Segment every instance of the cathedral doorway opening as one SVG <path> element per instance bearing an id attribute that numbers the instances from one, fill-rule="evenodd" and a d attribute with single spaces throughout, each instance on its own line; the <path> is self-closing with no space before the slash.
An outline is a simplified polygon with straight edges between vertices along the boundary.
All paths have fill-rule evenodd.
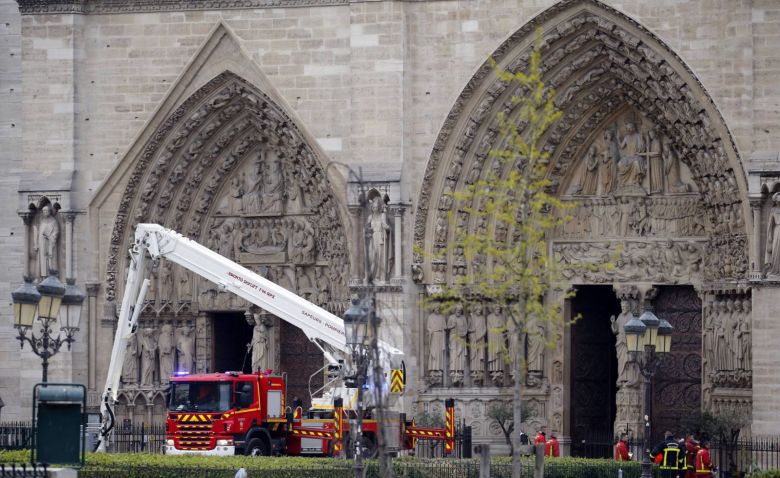
<path id="1" fill-rule="evenodd" d="M 323 379 L 324 375 L 317 372 L 324 366 L 323 354 L 305 335 L 300 329 L 286 322 L 281 321 L 280 371 L 287 374 L 287 399 L 291 406 L 295 400 L 300 400 L 304 410 L 310 406 L 310 386 L 312 392 L 316 392 L 324 383 Z"/>
<path id="2" fill-rule="evenodd" d="M 653 379 L 652 435 L 654 440 L 662 439 L 664 431 L 680 432 L 680 424 L 688 418 L 701 410 L 701 375 L 702 361 L 701 357 L 702 339 L 702 305 L 694 287 L 682 286 L 661 286 L 653 303 L 655 315 L 670 322 L 674 329 L 670 354 L 666 356 Z M 729 313 L 743 304 L 733 306 L 727 302 Z"/>
<path id="3" fill-rule="evenodd" d="M 247 321 L 243 313 L 229 312 L 225 313 L 216 313 L 212 314 L 213 334 L 214 372 L 236 371 L 251 372 L 251 352 L 247 353 L 247 345 L 251 342 L 253 330 Z"/>
<path id="4" fill-rule="evenodd" d="M 616 338 L 613 332 L 610 318 L 621 313 L 620 303 L 610 285 L 586 285 L 577 287 L 577 295 L 572 301 L 572 317 L 580 317 L 572 326 L 570 363 L 569 367 L 572 372 L 571 401 L 571 416 L 572 452 L 573 456 L 602 456 L 603 450 L 596 450 L 593 446 L 611 446 L 613 426 L 616 415 L 616 403 L 618 363 L 616 349 Z"/>

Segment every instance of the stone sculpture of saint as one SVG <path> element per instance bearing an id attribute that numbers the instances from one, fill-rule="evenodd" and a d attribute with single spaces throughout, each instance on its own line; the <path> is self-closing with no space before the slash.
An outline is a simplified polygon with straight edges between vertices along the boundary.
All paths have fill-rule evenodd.
<path id="1" fill-rule="evenodd" d="M 183 372 L 193 372 L 195 369 L 194 365 L 195 351 L 195 337 L 193 333 L 193 327 L 188 324 L 184 324 L 179 331 L 176 347 L 178 358 L 178 371 Z"/>
<path id="2" fill-rule="evenodd" d="M 626 323 L 634 316 L 630 309 L 630 304 L 628 300 L 621 300 L 621 312 L 617 317 L 613 316 L 610 318 L 612 330 L 616 337 L 616 348 L 618 363 L 618 373 L 617 384 L 619 388 L 635 388 L 638 384 L 638 379 L 636 371 L 637 365 L 630 359 L 626 339 L 624 328 Z"/>
<path id="3" fill-rule="evenodd" d="M 780 276 L 780 193 L 775 193 L 772 198 L 773 200 L 773 205 L 768 219 L 766 245 L 765 264 L 767 275 L 772 276 Z"/>
<path id="4" fill-rule="evenodd" d="M 124 384 L 135 384 L 138 380 L 138 343 L 135 333 L 127 340 L 121 378 Z"/>
<path id="5" fill-rule="evenodd" d="M 160 383 L 168 383 L 174 371 L 174 356 L 175 348 L 172 325 L 168 323 L 164 323 L 161 328 L 158 340 L 158 346 L 160 370 Z"/>
<path id="6" fill-rule="evenodd" d="M 504 367 L 504 359 L 506 352 L 506 327 L 501 312 L 501 308 L 495 305 L 490 308 L 490 312 L 486 318 L 488 331 L 488 368 L 490 372 L 499 371 L 503 371 Z"/>
<path id="7" fill-rule="evenodd" d="M 281 213 L 283 208 L 283 203 L 284 183 L 281 162 L 277 151 L 268 151 L 265 155 L 266 160 L 265 167 L 265 174 L 262 180 L 263 184 L 262 189 L 262 212 L 267 213 Z"/>
<path id="8" fill-rule="evenodd" d="M 155 357 L 157 348 L 157 344 L 154 338 L 154 330 L 148 326 L 142 329 L 140 342 L 141 350 L 141 384 L 144 386 L 153 386 L 155 364 Z"/>
<path id="9" fill-rule="evenodd" d="M 50 270 L 58 270 L 57 252 L 57 248 L 59 236 L 59 224 L 56 218 L 52 214 L 52 207 L 48 204 L 42 207 L 39 221 L 34 232 L 34 251 L 37 256 L 39 273 L 41 278 L 47 277 Z"/>
<path id="10" fill-rule="evenodd" d="M 230 198 L 230 204 L 229 211 L 232 213 L 239 213 L 243 211 L 243 197 L 245 192 L 243 175 L 240 176 L 237 174 L 231 177 L 229 194 Z"/>
<path id="11" fill-rule="evenodd" d="M 626 126 L 626 134 L 620 142 L 620 159 L 617 165 L 618 186 L 619 184 L 618 192 L 625 194 L 646 194 L 642 184 L 646 171 L 643 159 L 639 154 L 645 150 L 645 143 L 641 134 L 637 131 L 634 123 L 630 122 Z"/>
<path id="12" fill-rule="evenodd" d="M 254 324 L 252 338 L 250 345 L 252 353 L 251 360 L 252 372 L 255 372 L 269 368 L 267 363 L 268 341 L 268 333 L 269 331 L 265 321 L 259 313 L 253 314 Z"/>
<path id="13" fill-rule="evenodd" d="M 432 311 L 428 317 L 426 325 L 426 329 L 428 334 L 428 371 L 443 371 L 445 367 L 446 335 L 447 324 L 445 316 L 440 313 L 440 307 L 438 304 L 433 306 Z"/>
<path id="14" fill-rule="evenodd" d="M 375 281 L 382 282 L 386 280 L 388 257 L 389 235 L 390 228 L 388 224 L 385 212 L 379 197 L 375 197 L 371 203 L 371 213 L 367 225 L 370 230 L 370 235 L 368 248 L 370 260 L 370 275 Z"/>
<path id="15" fill-rule="evenodd" d="M 544 327 L 538 324 L 532 324 L 533 329 L 531 333 L 527 334 L 528 342 L 527 369 L 530 371 L 543 371 L 544 359 L 544 347 L 546 340 L 546 335 Z"/>
<path id="16" fill-rule="evenodd" d="M 677 152 L 671 143 L 671 140 L 665 136 L 662 139 L 662 146 L 663 162 L 666 181 L 666 190 L 671 193 L 682 193 L 690 191 L 690 186 L 681 180 L 680 161 Z"/>
<path id="17" fill-rule="evenodd" d="M 161 267 L 162 269 L 160 275 L 160 299 L 165 302 L 172 303 L 174 300 L 174 291 L 173 264 L 169 261 L 164 261 Z"/>
<path id="18" fill-rule="evenodd" d="M 450 331 L 449 338 L 449 343 L 450 373 L 456 377 L 461 377 L 466 364 L 466 343 L 468 336 L 468 322 L 463 309 L 463 305 L 457 305 L 454 311 L 447 319 L 447 327 Z"/>
<path id="19" fill-rule="evenodd" d="M 729 357 L 730 353 L 729 346 L 729 338 L 727 335 L 727 330 L 725 312 L 726 312 L 725 301 L 719 300 L 714 302 L 714 329 L 716 340 L 715 344 L 716 358 L 715 370 L 729 370 Z"/>
<path id="20" fill-rule="evenodd" d="M 486 318 L 484 314 L 484 307 L 478 303 L 471 307 L 469 322 L 469 329 L 470 341 L 469 345 L 470 351 L 470 368 L 472 376 L 475 380 L 481 380 L 485 366 L 485 350 L 487 342 L 487 329 Z"/>
<path id="21" fill-rule="evenodd" d="M 598 187 L 599 161 L 599 155 L 595 144 L 592 144 L 588 150 L 585 159 L 584 169 L 581 176 L 577 194 L 588 195 L 596 195 Z"/>
<path id="22" fill-rule="evenodd" d="M 604 195 L 612 193 L 614 189 L 616 174 L 616 167 L 620 157 L 619 149 L 615 139 L 613 130 L 609 129 L 604 131 L 604 150 L 601 156 L 599 164 L 599 181 L 601 185 L 601 191 Z"/>
<path id="23" fill-rule="evenodd" d="M 650 194 L 656 194 L 663 193 L 664 189 L 664 163 L 662 153 L 662 145 L 658 130 L 654 127 L 649 130 L 648 135 L 648 147 L 647 152 L 649 172 L 650 190 Z"/>
<path id="24" fill-rule="evenodd" d="M 750 304 L 749 300 L 744 300 L 742 305 L 743 311 L 742 317 L 740 318 L 738 335 L 739 353 L 739 368 L 743 370 L 751 370 L 752 352 L 751 332 L 750 321 Z"/>

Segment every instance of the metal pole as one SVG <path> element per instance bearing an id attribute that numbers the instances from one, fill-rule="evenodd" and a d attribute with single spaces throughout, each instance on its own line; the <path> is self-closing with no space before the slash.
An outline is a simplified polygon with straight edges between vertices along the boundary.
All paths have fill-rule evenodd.
<path id="1" fill-rule="evenodd" d="M 650 346 L 646 346 L 644 352 L 644 360 L 639 364 L 643 376 L 644 394 L 644 422 L 643 457 L 642 461 L 640 478 L 652 478 L 652 464 L 650 460 L 649 445 L 651 429 L 650 425 L 652 392 L 651 385 L 652 376 L 654 372 L 653 353 Z"/>

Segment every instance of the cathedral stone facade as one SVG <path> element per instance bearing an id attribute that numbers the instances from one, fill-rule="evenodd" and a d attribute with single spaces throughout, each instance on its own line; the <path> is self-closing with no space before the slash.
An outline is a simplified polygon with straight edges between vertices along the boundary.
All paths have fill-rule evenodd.
<path id="1" fill-rule="evenodd" d="M 736 410 L 748 418 L 747 433 L 776 434 L 778 323 L 773 314 L 780 292 L 780 89 L 777 85 L 780 8 L 775 1 L 506 0 L 454 1 L 241 0 L 235 1 L 3 0 L 0 34 L 8 53 L 0 59 L 3 185 L 3 294 L 8 297 L 26 275 L 38 278 L 54 267 L 88 294 L 75 346 L 54 357 L 49 380 L 84 382 L 94 411 L 104 382 L 135 224 L 152 221 L 174 229 L 339 315 L 370 275 L 376 278 L 382 336 L 405 352 L 409 383 L 397 405 L 413 416 L 442 415 L 444 398 L 456 397 L 456 414 L 473 428 L 474 442 L 503 442 L 498 425 L 486 416 L 492 405 L 511 400 L 511 384 L 522 380 L 529 411 L 526 429 L 543 427 L 575 444 L 594 430 L 640 432 L 641 380 L 627 352 L 622 326 L 647 307 L 674 325 L 673 350 L 655 381 L 653 419 L 659 428 L 674 428 L 683 415 L 699 410 Z M 562 303 L 566 318 L 583 317 L 565 330 L 540 329 L 513 344 L 496 331 L 502 310 L 488 304 L 443 314 L 435 307 L 423 309 L 419 300 L 467 272 L 470 265 L 458 250 L 441 259 L 437 254 L 459 230 L 488 230 L 453 199 L 453 193 L 505 167 L 488 154 L 501 143 L 495 116 L 515 114 L 511 90 L 486 63 L 488 54 L 508 70 L 526 69 L 536 30 L 541 31 L 542 71 L 564 115 L 541 141 L 550 158 L 551 192 L 572 205 L 572 220 L 550 235 L 550 252 L 562 262 L 599 262 L 616 257 L 614 270 L 570 274 L 544 300 Z M 277 369 L 288 373 L 290 393 L 305 400 L 324 359 L 298 330 L 177 266 L 163 261 L 154 268 L 138 334 L 128 345 L 122 380 L 120 417 L 133 423 L 152 422 L 164 416 L 163 390 L 173 370 Z M 8 300 L 0 333 L 2 419 L 23 419 L 30 414 L 31 391 L 40 374 L 40 361 L 26 348 L 19 352 Z M 516 377 L 494 351 L 505 346 L 526 358 L 529 373 Z M 360 172 L 368 207 L 360 208 L 360 183 L 343 165 Z M 494 227 L 503 240 L 512 240 L 512 228 Z"/>

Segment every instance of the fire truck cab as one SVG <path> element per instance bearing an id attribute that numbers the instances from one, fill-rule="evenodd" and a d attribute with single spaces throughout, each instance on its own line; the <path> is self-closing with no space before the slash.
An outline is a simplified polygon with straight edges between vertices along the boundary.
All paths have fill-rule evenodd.
<path id="1" fill-rule="evenodd" d="M 286 437 L 287 427 L 285 413 L 286 386 L 284 376 L 267 373 L 246 374 L 238 372 L 189 375 L 179 375 L 171 379 L 166 425 L 167 437 L 164 449 L 166 454 L 197 454 L 230 455 L 241 453 L 264 455 L 280 453 L 286 448 Z"/>

